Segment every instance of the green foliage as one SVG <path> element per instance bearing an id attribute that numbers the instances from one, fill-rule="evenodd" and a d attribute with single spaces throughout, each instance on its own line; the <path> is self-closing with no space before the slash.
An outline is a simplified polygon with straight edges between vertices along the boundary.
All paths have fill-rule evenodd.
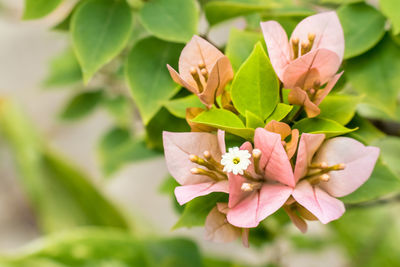
<path id="1" fill-rule="evenodd" d="M 349 133 L 348 135 L 353 138 L 357 139 L 365 144 L 370 144 L 374 141 L 385 136 L 385 135 L 366 119 L 363 118 L 358 115 L 357 114 L 347 126 L 351 128 L 358 127 L 360 128 L 357 131 Z"/>
<path id="2" fill-rule="evenodd" d="M 380 0 L 379 2 L 380 8 L 383 14 L 391 21 L 393 32 L 396 35 L 400 33 L 400 18 L 399 14 L 400 6 L 400 2 L 396 0 Z"/>
<path id="3" fill-rule="evenodd" d="M 100 105 L 103 98 L 103 90 L 95 90 L 97 91 L 92 91 L 79 93 L 71 98 L 60 114 L 60 117 L 64 120 L 73 120 L 82 118 L 86 116 L 92 112 L 99 105 Z"/>
<path id="4" fill-rule="evenodd" d="M 188 266 L 201 267 L 202 260 L 198 249 L 193 242 L 183 238 L 165 239 L 155 239 L 139 240 L 128 233 L 111 229 L 97 228 L 85 228 L 66 232 L 56 235 L 50 236 L 26 250 L 17 256 L 0 259 L 1 266 L 8 267 L 20 267 L 24 266 L 41 267 L 63 267 L 67 266 L 86 267 L 98 266 L 103 267 L 109 266 L 116 267 L 141 266 L 142 267 L 183 267 Z"/>
<path id="5" fill-rule="evenodd" d="M 106 176 L 110 176 L 121 168 L 123 165 L 148 159 L 160 155 L 160 154 L 155 151 L 148 149 L 143 139 L 137 137 L 133 137 L 128 129 L 117 127 L 111 129 L 101 138 L 98 149 L 99 157 L 103 171 Z"/>
<path id="6" fill-rule="evenodd" d="M 325 134 L 327 139 L 339 135 L 341 135 L 352 132 L 357 130 L 357 128 L 351 129 L 347 128 L 343 126 L 337 122 L 329 119 L 323 118 L 305 118 L 295 123 L 293 127 L 297 129 L 302 133 L 315 133 L 313 134 L 321 133 Z"/>
<path id="7" fill-rule="evenodd" d="M 125 1 L 109 0 L 88 0 L 78 6 L 71 19 L 71 27 L 72 43 L 77 57 L 82 69 L 85 84 L 87 84 L 95 73 L 104 65 L 109 62 L 115 57 L 124 49 L 128 42 L 132 27 L 132 17 L 129 7 Z"/>
<path id="8" fill-rule="evenodd" d="M 58 55 L 51 60 L 50 65 L 50 70 L 43 84 L 47 87 L 59 87 L 73 84 L 82 81 L 82 73 L 78 62 L 72 49 L 69 48 Z"/>
<path id="9" fill-rule="evenodd" d="M 246 126 L 247 128 L 251 128 L 255 129 L 259 127 L 263 128 L 265 126 L 265 122 L 257 116 L 252 113 L 249 111 L 247 111 L 246 114 Z"/>
<path id="10" fill-rule="evenodd" d="M 205 196 L 198 197 L 186 204 L 183 212 L 181 216 L 177 222 L 172 229 L 177 229 L 183 227 L 191 228 L 191 227 L 204 225 L 207 216 L 212 209 L 216 204 L 218 202 L 226 202 L 228 198 L 228 195 L 224 193 L 212 193 Z"/>
<path id="11" fill-rule="evenodd" d="M 200 123 L 209 126 L 221 129 L 233 134 L 240 136 L 246 139 L 251 140 L 254 134 L 254 130 L 245 127 L 245 126 L 239 117 L 230 111 L 222 109 L 213 108 L 203 112 L 193 119 L 192 118 L 192 122 Z"/>
<path id="12" fill-rule="evenodd" d="M 197 33 L 199 11 L 198 10 L 196 0 L 153 0 L 151 1 L 146 1 L 140 12 L 140 17 L 144 27 L 155 36 L 166 41 L 185 43 L 191 39 L 193 35 Z"/>
<path id="13" fill-rule="evenodd" d="M 25 118 L 17 106 L 7 100 L 3 100 L 0 110 L 0 129 L 3 136 L 9 143 L 20 173 L 20 183 L 25 190 L 37 215 L 38 224 L 44 232 L 53 232 L 71 228 L 75 226 L 86 225 L 111 226 L 122 228 L 127 228 L 127 223 L 117 209 L 106 199 L 100 193 L 89 181 L 89 178 L 47 147 L 36 134 L 32 126 Z"/>
<path id="14" fill-rule="evenodd" d="M 164 106 L 170 113 L 179 118 L 186 118 L 186 109 L 192 107 L 204 107 L 204 104 L 201 103 L 197 95 L 190 95 L 185 97 L 173 99 L 166 102 Z"/>
<path id="15" fill-rule="evenodd" d="M 58 7 L 62 0 L 25 0 L 25 7 L 23 15 L 23 19 L 25 20 L 36 19 L 41 18 L 47 15 L 51 12 Z"/>
<path id="16" fill-rule="evenodd" d="M 340 94 L 332 94 L 327 96 L 319 106 L 321 110 L 319 117 L 333 120 L 343 125 L 345 125 L 351 120 L 355 113 L 356 108 L 358 104 L 362 98 L 355 96 Z"/>
<path id="17" fill-rule="evenodd" d="M 378 147 L 381 149 L 381 157 L 385 163 L 389 166 L 394 173 L 400 177 L 400 166 L 399 162 L 400 156 L 400 137 L 387 136 L 386 137 L 379 139 L 376 140 L 371 144 Z"/>
<path id="18" fill-rule="evenodd" d="M 361 54 L 372 48 L 381 40 L 385 33 L 385 18 L 381 13 L 371 6 L 364 3 L 357 3 L 355 4 L 347 5 L 343 6 L 337 10 L 344 32 L 345 40 L 345 53 L 344 58 L 350 58 Z"/>
<path id="19" fill-rule="evenodd" d="M 271 115 L 267 118 L 267 122 L 268 122 L 273 120 L 280 121 L 284 118 L 292 111 L 293 107 L 292 105 L 288 105 L 283 103 L 278 103 Z"/>
<path id="20" fill-rule="evenodd" d="M 148 124 L 152 117 L 157 113 L 167 100 L 177 93 L 179 86 L 172 80 L 166 67 L 166 64 L 170 64 L 175 65 L 178 61 L 179 56 L 183 46 L 178 44 L 170 43 L 157 39 L 153 37 L 149 37 L 138 42 L 132 49 L 127 59 L 125 67 L 125 75 L 131 89 L 132 95 L 139 110 L 144 124 Z"/>
<path id="21" fill-rule="evenodd" d="M 400 60 L 394 60 L 400 58 L 400 50 L 388 35 L 376 47 L 360 57 L 352 59 L 347 62 L 346 69 L 347 79 L 355 90 L 364 96 L 362 103 L 365 104 L 359 110 L 363 116 L 372 117 L 396 119 L 395 113 L 397 106 L 397 96 L 399 92 L 400 76 Z"/>
<path id="22" fill-rule="evenodd" d="M 258 32 L 243 31 L 233 28 L 230 33 L 228 41 L 226 47 L 225 53 L 230 60 L 231 63 L 234 70 L 237 71 L 245 60 L 246 60 L 253 50 L 257 42 L 261 41 L 262 43 L 264 42 L 262 34 Z"/>
<path id="23" fill-rule="evenodd" d="M 261 118 L 266 119 L 273 111 L 278 103 L 279 91 L 279 82 L 269 60 L 260 43 L 258 43 L 249 57 L 241 67 L 234 78 L 231 90 L 231 94 L 233 103 L 236 108 L 242 115 L 246 116 L 246 111 L 250 111 Z"/>

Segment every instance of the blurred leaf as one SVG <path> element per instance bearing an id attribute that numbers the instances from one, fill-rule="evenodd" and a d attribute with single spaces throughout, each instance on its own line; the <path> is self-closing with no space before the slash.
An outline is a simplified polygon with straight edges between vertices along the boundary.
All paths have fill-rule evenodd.
<path id="1" fill-rule="evenodd" d="M 381 138 L 385 136 L 385 134 L 379 130 L 372 124 L 366 119 L 358 115 L 356 115 L 347 126 L 348 127 L 352 128 L 359 127 L 357 131 L 349 133 L 348 135 L 353 138 L 357 139 L 365 144 L 370 144 L 375 140 Z"/>
<path id="2" fill-rule="evenodd" d="M 240 68 L 235 77 L 232 84 L 231 93 L 232 100 L 235 107 L 241 114 L 245 116 L 247 110 L 256 115 L 262 119 L 266 119 L 273 111 L 278 103 L 279 89 L 279 82 L 277 77 L 266 54 L 263 49 L 261 43 L 258 43 L 249 57 Z M 264 89 L 268 87 L 268 91 Z"/>
<path id="3" fill-rule="evenodd" d="M 337 11 L 340 20 L 344 31 L 345 41 L 345 53 L 344 57 L 345 59 L 360 55 L 373 47 L 381 40 L 385 33 L 385 18 L 381 13 L 371 6 L 364 3 L 358 3 L 354 4 L 341 6 Z"/>
<path id="4" fill-rule="evenodd" d="M 7 100 L 3 100 L 0 105 L 0 129 L 5 139 L 9 143 L 17 164 L 20 174 L 20 182 L 26 192 L 37 215 L 37 219 L 42 230 L 46 232 L 55 232 L 81 225 L 88 225 L 109 226 L 127 228 L 126 221 L 116 208 L 106 199 L 100 193 L 89 181 L 87 177 L 57 154 L 50 150 L 36 134 L 32 126 L 25 118 L 16 105 Z"/>
<path id="5" fill-rule="evenodd" d="M 337 122 L 329 119 L 321 118 L 305 118 L 295 123 L 293 127 L 297 129 L 302 133 L 315 133 L 313 134 L 321 133 L 325 134 L 327 139 L 336 136 L 341 135 L 352 132 L 357 130 L 357 128 L 351 129 L 347 128 L 343 126 Z"/>
<path id="6" fill-rule="evenodd" d="M 71 98 L 60 114 L 60 117 L 65 120 L 73 120 L 82 118 L 90 114 L 100 104 L 103 98 L 103 90 L 98 90 L 96 91 L 92 91 L 80 93 Z"/>
<path id="7" fill-rule="evenodd" d="M 388 17 L 392 24 L 393 31 L 395 35 L 399 34 L 400 32 L 400 18 L 399 14 L 400 6 L 400 2 L 397 0 L 380 0 L 379 2 L 380 8 L 383 14 L 387 17 Z"/>
<path id="8" fill-rule="evenodd" d="M 253 138 L 254 133 L 254 129 L 246 128 L 245 126 L 239 117 L 230 111 L 222 109 L 213 108 L 203 112 L 193 119 L 192 118 L 192 122 L 200 123 L 209 126 L 217 128 L 239 136 L 249 140 Z"/>
<path id="9" fill-rule="evenodd" d="M 257 116 L 252 113 L 249 111 L 247 111 L 246 114 L 246 128 L 250 128 L 255 129 L 259 127 L 263 128 L 265 126 L 265 122 Z"/>
<path id="10" fill-rule="evenodd" d="M 64 267 L 68 266 L 81 267 L 131 267 L 135 266 L 139 267 L 184 267 L 188 266 L 201 267 L 201 256 L 197 247 L 193 242 L 183 238 L 165 239 L 155 239 L 137 240 L 128 233 L 111 229 L 99 228 L 85 228 L 66 232 L 56 235 L 49 236 L 39 242 L 33 243 L 29 250 L 28 247 L 16 255 L 6 258 L 0 259 L 1 266 L 8 267 L 21 267 L 25 266 L 36 267 Z"/>
<path id="11" fill-rule="evenodd" d="M 132 123 L 133 117 L 133 109 L 131 101 L 126 96 L 120 95 L 119 96 L 111 97 L 103 97 L 102 103 L 109 112 L 116 120 L 119 125 L 128 127 Z"/>
<path id="12" fill-rule="evenodd" d="M 366 0 L 320 0 L 321 3 L 326 4 L 347 4 L 363 2 Z"/>
<path id="13" fill-rule="evenodd" d="M 131 134 L 129 130 L 119 127 L 115 127 L 110 130 L 101 138 L 98 149 L 99 157 L 101 163 L 102 169 L 106 176 L 109 176 L 119 170 L 123 166 L 129 163 L 132 163 L 148 159 L 160 155 L 158 152 L 148 149 L 144 141 L 140 138 L 134 138 Z"/>
<path id="14" fill-rule="evenodd" d="M 376 199 L 387 195 L 395 192 L 399 192 L 400 188 L 400 179 L 388 166 L 388 165 L 381 160 L 378 160 L 375 166 L 375 168 L 371 176 L 365 184 L 364 184 L 353 193 L 340 199 L 346 203 L 357 203 Z"/>
<path id="15" fill-rule="evenodd" d="M 185 120 L 176 117 L 171 114 L 163 107 L 152 119 L 146 126 L 146 142 L 149 148 L 158 150 L 163 152 L 162 131 L 181 132 L 186 132 L 190 131 L 190 128 Z"/>
<path id="16" fill-rule="evenodd" d="M 144 124 L 148 124 L 150 120 L 160 109 L 163 105 L 165 101 L 169 99 L 179 90 L 179 86 L 172 80 L 166 67 L 166 64 L 176 65 L 183 46 L 179 44 L 168 43 L 160 40 L 153 37 L 149 37 L 136 43 L 132 49 L 125 65 L 125 75 L 130 86 L 133 97 L 142 117 Z"/>
<path id="17" fill-rule="evenodd" d="M 196 0 L 153 0 L 151 1 L 146 1 L 140 11 L 140 16 L 143 26 L 151 33 L 155 36 L 166 41 L 186 43 L 197 33 L 199 11 L 198 10 Z"/>
<path id="18" fill-rule="evenodd" d="M 50 71 L 43 84 L 47 87 L 59 87 L 76 83 L 82 80 L 82 74 L 80 66 L 78 62 L 72 49 L 67 49 L 60 54 L 53 58 L 50 64 Z"/>
<path id="19" fill-rule="evenodd" d="M 71 31 L 73 47 L 82 68 L 85 84 L 87 84 L 93 75 L 104 65 L 110 61 L 121 52 L 123 48 L 127 45 L 131 31 L 132 25 L 132 20 L 130 8 L 125 1 L 109 0 L 89 0 L 78 6 L 71 19 Z"/>
<path id="20" fill-rule="evenodd" d="M 400 60 L 393 60 L 400 58 L 400 49 L 393 42 L 389 36 L 385 36 L 385 38 L 373 49 L 361 56 L 348 61 L 346 67 L 347 77 L 349 82 L 356 91 L 365 96 L 362 102 L 366 104 L 371 108 L 378 109 L 386 115 L 395 119 L 397 96 L 400 90 L 399 83 L 400 85 Z M 367 116 L 371 114 L 365 114 L 365 109 L 361 114 Z"/>
<path id="21" fill-rule="evenodd" d="M 356 108 L 358 104 L 362 98 L 358 96 L 347 95 L 341 94 L 333 94 L 327 96 L 319 106 L 321 112 L 319 117 L 333 120 L 343 125 L 345 125 L 351 120 L 355 113 Z"/>
<path id="22" fill-rule="evenodd" d="M 173 227 L 173 229 L 176 229 L 184 227 L 190 228 L 196 226 L 203 226 L 205 222 L 207 216 L 212 209 L 216 204 L 218 202 L 227 202 L 228 198 L 228 195 L 224 193 L 212 193 L 208 195 L 195 198 L 185 205 L 185 208 L 181 216 L 177 222 Z"/>
<path id="23" fill-rule="evenodd" d="M 381 150 L 381 157 L 384 162 L 389 166 L 392 171 L 400 177 L 400 166 L 399 162 L 400 156 L 400 138 L 398 137 L 390 136 L 386 136 L 386 137 L 376 140 L 370 144 L 379 147 Z"/>
<path id="24" fill-rule="evenodd" d="M 258 32 L 243 31 L 233 28 L 230 32 L 229 38 L 226 47 L 225 53 L 230 60 L 231 63 L 234 70 L 237 71 L 245 60 L 246 60 L 253 50 L 258 41 L 264 42 L 262 34 Z"/>
<path id="25" fill-rule="evenodd" d="M 293 108 L 293 106 L 282 103 L 278 103 L 271 115 L 267 118 L 267 123 L 273 120 L 280 121 L 286 117 L 291 111 Z"/>
<path id="26" fill-rule="evenodd" d="M 25 5 L 24 12 L 22 17 L 24 20 L 28 20 L 41 18 L 47 15 L 57 8 L 62 1 L 63 0 L 25 0 Z"/>
<path id="27" fill-rule="evenodd" d="M 204 107 L 204 104 L 201 103 L 197 95 L 191 95 L 181 98 L 172 99 L 165 103 L 165 108 L 167 108 L 170 113 L 177 117 L 182 118 L 186 118 L 186 109 L 192 107 Z"/>
<path id="28" fill-rule="evenodd" d="M 185 206 L 184 205 L 182 206 L 177 202 L 174 191 L 176 187 L 180 185 L 172 176 L 168 175 L 166 179 L 164 179 L 158 190 L 162 194 L 168 195 L 170 198 L 173 204 L 173 206 L 175 210 L 178 214 L 182 214 L 183 211 Z"/>

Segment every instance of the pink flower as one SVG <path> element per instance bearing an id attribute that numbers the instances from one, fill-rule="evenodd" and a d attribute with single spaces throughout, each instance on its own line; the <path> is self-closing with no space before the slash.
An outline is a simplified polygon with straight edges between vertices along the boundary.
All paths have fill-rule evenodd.
<path id="1" fill-rule="evenodd" d="M 337 15 L 335 12 L 326 12 L 308 17 L 299 23 L 293 32 L 289 41 L 285 31 L 280 24 L 275 21 L 262 22 L 261 26 L 267 46 L 270 59 L 273 66 L 278 76 L 286 88 L 292 89 L 289 96 L 289 101 L 291 104 L 304 105 L 308 116 L 313 117 L 319 114 L 319 108 L 317 107 L 322 100 L 335 85 L 341 74 L 335 75 L 341 64 L 344 52 L 344 39 L 343 30 Z M 325 83 L 328 83 L 324 89 L 320 90 Z"/>
<path id="2" fill-rule="evenodd" d="M 233 79 L 233 70 L 228 58 L 214 46 L 202 38 L 195 35 L 182 51 L 179 60 L 179 74 L 169 65 L 167 66 L 171 76 L 175 82 L 186 88 L 193 93 L 199 96 L 200 100 L 209 108 L 213 105 L 216 97 L 222 94 L 227 83 Z"/>
<path id="3" fill-rule="evenodd" d="M 292 193 L 295 182 L 292 168 L 285 150 L 281 142 L 281 134 L 273 133 L 259 127 L 255 132 L 254 142 L 256 149 L 253 150 L 251 143 L 246 141 L 239 149 L 246 150 L 252 155 L 251 163 L 243 175 L 238 174 L 228 173 L 229 181 L 229 210 L 227 214 L 227 218 L 229 223 L 237 227 L 249 228 L 255 227 L 264 219 L 280 208 L 286 201 Z"/>
<path id="4" fill-rule="evenodd" d="M 193 132 L 189 133 L 181 133 L 163 132 L 163 137 L 164 151 L 168 170 L 181 186 L 175 187 L 175 194 L 178 202 L 182 205 L 196 197 L 206 195 L 213 192 L 223 192 L 228 193 L 228 181 L 226 175 L 222 171 L 222 166 L 218 163 L 221 159 L 221 155 L 225 153 L 224 131 L 219 131 L 217 135 L 206 133 Z"/>
<path id="5" fill-rule="evenodd" d="M 323 143 L 325 136 L 322 134 L 310 134 L 304 133 L 301 137 L 299 145 L 294 175 L 296 186 L 292 194 L 294 200 L 289 200 L 285 208 L 295 225 L 303 232 L 307 231 L 307 226 L 304 219 L 318 219 L 324 224 L 341 217 L 345 210 L 344 204 L 336 197 L 343 197 L 353 192 L 358 188 L 370 177 L 379 154 L 379 148 L 364 145 L 353 139 L 345 137 L 338 137 L 327 140 Z M 296 209 L 300 216 L 296 215 Z"/>
<path id="6" fill-rule="evenodd" d="M 213 208 L 209 214 L 206 219 L 205 225 L 206 235 L 206 240 L 217 242 L 231 242 L 235 240 L 242 235 L 242 242 L 245 247 L 249 247 L 248 239 L 249 235 L 249 229 L 245 228 L 241 229 L 230 224 L 227 220 L 226 215 L 229 210 L 227 203 L 217 203 L 216 207 Z"/>

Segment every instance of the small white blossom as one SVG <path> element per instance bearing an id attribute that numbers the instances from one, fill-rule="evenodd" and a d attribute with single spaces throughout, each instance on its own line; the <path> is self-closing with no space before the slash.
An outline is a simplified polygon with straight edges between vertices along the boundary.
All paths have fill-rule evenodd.
<path id="1" fill-rule="evenodd" d="M 237 147 L 232 147 L 234 148 L 229 148 L 229 152 L 222 155 L 221 163 L 224 167 L 223 171 L 226 172 L 231 172 L 236 175 L 238 174 L 243 175 L 244 171 L 245 170 L 246 170 L 251 163 L 250 159 L 251 155 L 248 150 L 241 150 Z"/>

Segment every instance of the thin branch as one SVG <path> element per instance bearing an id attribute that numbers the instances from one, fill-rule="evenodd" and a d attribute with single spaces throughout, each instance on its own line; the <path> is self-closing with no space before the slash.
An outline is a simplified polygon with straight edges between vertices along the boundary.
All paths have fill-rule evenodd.
<path id="1" fill-rule="evenodd" d="M 348 209 L 359 208 L 367 208 L 391 203 L 400 202 L 400 194 L 399 194 L 392 197 L 383 199 L 380 199 L 372 201 L 367 201 L 358 203 L 350 204 L 346 204 L 346 208 Z"/>

